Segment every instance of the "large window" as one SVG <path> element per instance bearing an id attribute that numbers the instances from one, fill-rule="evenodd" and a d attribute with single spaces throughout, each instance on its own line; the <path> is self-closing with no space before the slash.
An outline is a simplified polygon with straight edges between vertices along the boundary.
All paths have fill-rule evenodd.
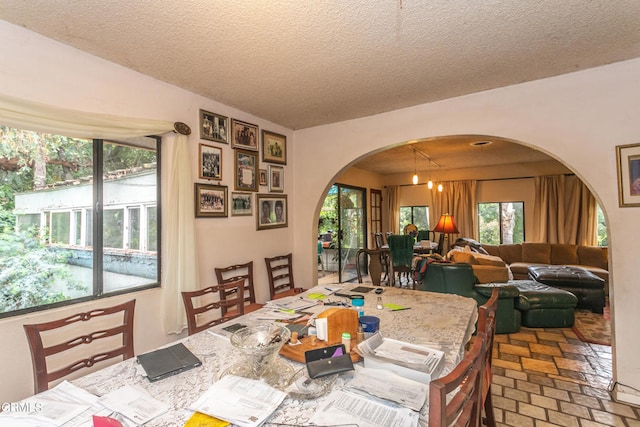
<path id="1" fill-rule="evenodd" d="M 478 212 L 479 242 L 486 244 L 512 244 L 524 242 L 525 237 L 524 232 L 524 202 L 496 202 L 494 203 L 482 203 L 478 204 Z"/>
<path id="2" fill-rule="evenodd" d="M 159 203 L 159 138 L 148 138 L 120 141 L 85 140 L 18 130 L 0 125 L 0 317 L 47 308 L 158 285 L 160 270 L 158 252 L 160 238 Z"/>
<path id="3" fill-rule="evenodd" d="M 400 206 L 400 226 L 399 230 L 403 230 L 405 226 L 409 224 L 413 224 L 417 226 L 418 230 L 429 230 L 429 210 L 428 206 Z"/>

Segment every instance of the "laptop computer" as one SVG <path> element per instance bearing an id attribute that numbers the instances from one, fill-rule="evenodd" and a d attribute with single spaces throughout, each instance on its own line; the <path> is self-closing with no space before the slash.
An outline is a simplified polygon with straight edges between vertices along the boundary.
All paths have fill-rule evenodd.
<path id="1" fill-rule="evenodd" d="M 174 345 L 156 350 L 143 354 L 137 356 L 137 359 L 144 369 L 150 382 L 154 382 L 162 379 L 191 369 L 202 365 L 202 362 L 188 349 L 181 342 Z"/>

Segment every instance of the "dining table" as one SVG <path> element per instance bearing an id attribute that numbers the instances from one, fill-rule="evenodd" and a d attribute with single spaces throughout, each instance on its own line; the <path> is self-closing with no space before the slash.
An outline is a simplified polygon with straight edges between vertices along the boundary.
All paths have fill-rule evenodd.
<path id="1" fill-rule="evenodd" d="M 456 295 L 386 287 L 382 288 L 382 293 L 376 294 L 373 287 L 359 284 L 360 290 L 367 288 L 372 290 L 364 293 L 364 314 L 380 318 L 379 330 L 383 337 L 438 349 L 444 353 L 445 362 L 441 376 L 450 372 L 462 358 L 467 344 L 474 332 L 478 313 L 476 302 L 472 299 Z M 139 386 L 169 406 L 169 410 L 148 422 L 145 426 L 182 426 L 194 413 L 189 407 L 232 366 L 239 363 L 242 357 L 230 342 L 228 333 L 221 333 L 224 324 L 178 340 L 202 361 L 201 366 L 152 383 L 145 377 L 136 358 L 128 359 L 71 381 L 75 385 L 99 397 L 127 385 Z M 264 426 L 305 426 L 316 411 L 320 410 L 323 397 L 313 398 L 294 398 L 288 395 L 266 422 Z M 348 292 L 355 284 L 335 284 L 324 287 L 316 286 L 299 295 L 303 298 L 312 295 L 319 302 L 311 311 L 320 312 L 331 304 L 339 303 L 348 306 L 350 298 L 338 297 L 328 290 L 342 289 Z M 265 307 L 260 310 L 238 317 L 227 323 L 236 322 L 250 326 L 273 321 L 264 319 L 264 313 L 274 309 Z M 293 373 L 304 371 L 307 365 L 278 356 L 282 363 L 289 364 Z M 331 389 L 342 388 L 349 379 L 347 374 L 335 374 L 336 378 L 331 385 Z M 419 413 L 419 425 L 427 425 L 428 415 L 428 399 Z M 325 297 L 317 297 L 326 289 Z M 404 310 L 393 310 L 389 307 L 399 307 Z"/>

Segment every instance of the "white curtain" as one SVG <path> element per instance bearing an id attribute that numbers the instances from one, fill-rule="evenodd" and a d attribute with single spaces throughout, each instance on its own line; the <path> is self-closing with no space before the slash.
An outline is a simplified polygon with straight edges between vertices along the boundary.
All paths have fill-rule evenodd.
<path id="1" fill-rule="evenodd" d="M 163 263 L 166 272 L 164 280 L 164 312 L 165 331 L 169 333 L 180 333 L 186 326 L 186 316 L 180 292 L 196 290 L 199 282 L 198 277 L 195 231 L 194 193 L 187 141 L 179 135 L 173 143 L 171 150 L 171 164 L 167 197 L 163 198 L 163 212 L 166 212 L 166 226 L 167 234 L 163 252 Z"/>
<path id="2" fill-rule="evenodd" d="M 152 135 L 163 135 L 163 141 L 169 141 L 168 145 L 172 145 L 169 173 L 170 178 L 164 210 L 167 214 L 167 221 L 164 228 L 167 236 L 163 247 L 166 248 L 163 264 L 165 272 L 164 313 L 166 332 L 180 332 L 185 326 L 186 320 L 179 292 L 184 289 L 193 289 L 197 283 L 197 263 L 195 253 L 194 228 L 193 185 L 190 178 L 190 166 L 186 135 L 169 133 L 174 130 L 174 123 L 167 121 L 122 117 L 111 115 L 71 110 L 15 98 L 0 94 L 0 123 L 6 126 L 43 133 L 47 133 L 78 138 L 105 139 L 131 138 Z"/>

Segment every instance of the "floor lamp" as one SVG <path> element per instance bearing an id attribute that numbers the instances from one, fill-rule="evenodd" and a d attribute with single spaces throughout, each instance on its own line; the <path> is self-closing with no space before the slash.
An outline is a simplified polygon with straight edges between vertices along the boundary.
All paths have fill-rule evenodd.
<path id="1" fill-rule="evenodd" d="M 440 255 L 443 255 L 444 244 L 444 240 L 445 234 L 458 234 L 459 232 L 455 224 L 453 216 L 449 214 L 443 214 L 440 218 L 434 229 L 431 231 L 441 233 L 439 239 L 438 250 L 437 250 Z"/>

